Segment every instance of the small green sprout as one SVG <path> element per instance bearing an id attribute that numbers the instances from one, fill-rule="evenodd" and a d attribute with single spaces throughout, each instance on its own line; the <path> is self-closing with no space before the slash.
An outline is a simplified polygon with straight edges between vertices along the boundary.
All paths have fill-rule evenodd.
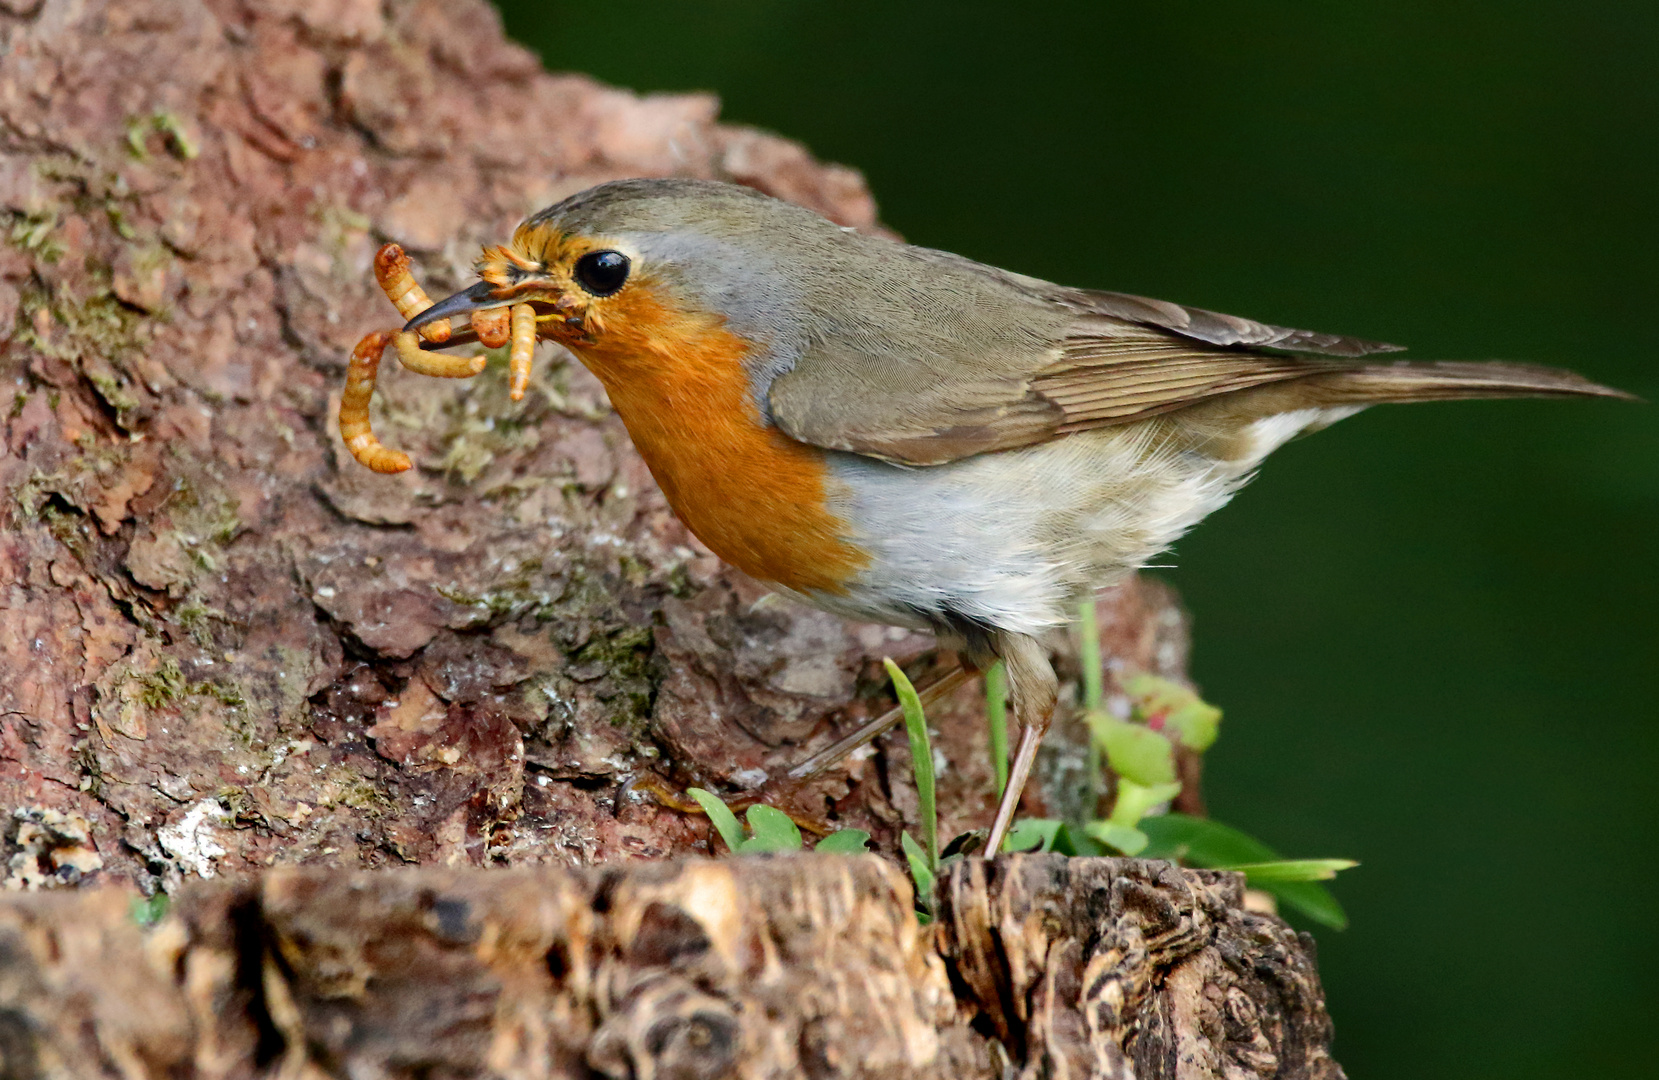
<path id="1" fill-rule="evenodd" d="M 762 804 L 751 806 L 746 812 L 747 833 L 731 810 L 721 799 L 702 788 L 689 788 L 687 793 L 703 810 L 732 854 L 802 851 L 805 845 L 799 827 L 781 810 Z M 842 829 L 825 837 L 815 845 L 814 851 L 841 854 L 861 853 L 870 838 L 867 832 L 857 829 Z"/>
<path id="2" fill-rule="evenodd" d="M 862 829 L 848 828 L 833 833 L 819 841 L 814 848 L 815 852 L 833 854 L 864 854 L 871 835 Z"/>
<path id="3" fill-rule="evenodd" d="M 1152 813 L 1181 794 L 1176 755 L 1178 747 L 1200 754 L 1209 749 L 1218 737 L 1221 711 L 1181 684 L 1147 673 L 1130 673 L 1118 679 L 1130 705 L 1127 720 L 1105 711 L 1099 634 L 1092 602 L 1084 602 L 1079 613 L 1084 717 L 1091 731 L 1090 782 L 1109 774 L 1116 794 L 1107 817 L 1072 823 L 1051 819 L 1025 819 L 1014 824 L 1004 850 L 1093 855 L 1115 852 L 1130 856 L 1178 860 L 1192 866 L 1243 872 L 1249 885 L 1270 892 L 1283 903 L 1316 922 L 1341 930 L 1348 923 L 1342 907 L 1320 883 L 1358 864 L 1346 859 L 1284 860 L 1260 841 L 1222 824 L 1173 812 Z"/>
<path id="4" fill-rule="evenodd" d="M 917 843 L 907 831 L 901 835 L 901 843 L 915 883 L 918 912 L 924 923 L 931 921 L 933 897 L 940 865 L 934 765 L 925 715 L 919 696 L 903 671 L 888 657 L 883 662 L 901 706 L 911 750 L 912 768 L 918 794 L 920 824 L 925 842 Z"/>
<path id="5" fill-rule="evenodd" d="M 167 894 L 158 890 L 147 898 L 135 898 L 131 901 L 129 912 L 134 922 L 140 926 L 147 929 L 156 925 L 164 918 L 170 908 L 170 900 Z"/>
<path id="6" fill-rule="evenodd" d="M 996 782 L 996 793 L 999 803 L 1007 786 L 1009 767 L 1009 748 L 1007 722 L 1007 697 L 1006 668 L 999 660 L 986 671 L 984 677 L 987 717 L 989 732 L 989 745 Z"/>

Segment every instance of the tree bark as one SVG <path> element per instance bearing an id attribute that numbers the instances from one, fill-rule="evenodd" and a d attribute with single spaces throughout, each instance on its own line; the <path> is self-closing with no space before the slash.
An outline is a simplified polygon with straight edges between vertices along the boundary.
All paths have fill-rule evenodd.
<path id="1" fill-rule="evenodd" d="M 642 793 L 693 785 L 740 795 L 891 703 L 878 660 L 890 654 L 920 678 L 939 661 L 927 636 L 850 623 L 777 601 L 715 559 L 674 519 L 591 376 L 549 345 L 525 401 L 510 403 L 499 369 L 461 384 L 387 372 L 376 405 L 377 430 L 418 464 L 400 477 L 374 476 L 350 461 L 333 430 L 347 354 L 361 334 L 399 321 L 372 279 L 372 252 L 388 239 L 410 250 L 429 293 L 465 286 L 479 245 L 501 241 L 525 214 L 602 180 L 635 175 L 703 175 L 748 184 L 865 230 L 881 229 L 862 177 L 770 134 L 716 124 L 717 102 L 704 95 L 638 97 L 573 75 L 552 75 L 502 36 L 493 10 L 475 0 L 0 0 L 0 367 L 11 388 L 0 451 L 0 788 L 8 888 L 112 887 L 54 900 L 12 899 L 0 1043 L 7 1062 L 71 1061 L 82 1036 L 102 1046 L 85 1073 L 227 1076 L 304 1066 L 342 1075 L 433 1075 L 536 1074 L 531 1050 L 459 1051 L 434 1073 L 385 1040 L 478 1028 L 480 1040 L 538 1014 L 545 1060 L 611 1072 L 658 1036 L 615 1019 L 655 992 L 613 980 L 650 968 L 699 984 L 678 959 L 646 962 L 630 951 L 639 928 L 591 905 L 625 887 L 709 919 L 688 888 L 713 880 L 748 907 L 704 936 L 733 942 L 793 910 L 801 921 L 775 933 L 829 945 L 843 904 L 874 919 L 841 975 L 815 1035 L 786 1010 L 740 1013 L 742 1075 L 786 1075 L 784 1044 L 829 1060 L 816 1075 L 976 1075 L 996 1039 L 1018 1067 L 1092 1059 L 1146 1075 L 1235 1075 L 1255 1015 L 1282 1075 L 1337 1075 L 1321 1051 L 1327 1028 L 1306 948 L 1280 924 L 1236 911 L 1236 882 L 1144 864 L 1017 860 L 952 878 L 937 951 L 911 920 L 903 881 L 877 861 L 631 864 L 711 852 L 711 827 Z M 314 942 L 407 925 L 425 894 L 452 896 L 531 937 L 578 932 L 533 921 L 566 909 L 604 943 L 570 969 L 614 971 L 604 986 L 531 980 L 495 945 L 420 938 L 443 977 L 418 980 L 420 1030 L 345 1011 L 402 1008 L 360 987 L 346 994 L 282 943 L 302 908 Z M 779 796 L 803 821 L 868 829 L 887 853 L 918 811 L 902 737 L 844 771 Z M 1183 674 L 1185 621 L 1166 588 L 1138 580 L 1100 602 L 1104 642 L 1116 668 Z M 936 709 L 944 836 L 986 823 L 993 800 L 976 689 Z M 1081 727 L 1061 719 L 1026 809 L 1063 816 L 1087 798 Z M 1192 923 L 1179 946 L 1112 945 L 1134 976 L 1103 1013 L 1091 964 L 1142 906 Z M 903 987 L 933 1035 L 864 1046 L 868 1011 Z M 990 955 L 990 915 L 1045 910 L 1045 946 Z M 141 936 L 117 887 L 178 898 L 175 917 Z M 752 969 L 749 956 L 718 977 L 763 970 L 782 1004 L 817 977 L 807 963 Z M 1301 989 L 1265 1004 L 1260 973 L 1229 982 L 1233 962 L 1293 971 Z M 907 958 L 897 983 L 851 973 L 878 956 Z M 402 865 L 451 869 L 354 878 L 349 871 Z M 725 1075 L 690 1063 L 654 1075 Z M 463 989 L 488 969 L 494 997 Z"/>
<path id="2" fill-rule="evenodd" d="M 1142 861 L 1039 855 L 957 863 L 943 888 L 943 919 L 931 933 L 916 925 L 907 879 L 880 857 L 803 856 L 627 865 L 595 869 L 347 871 L 282 869 L 234 886 L 197 888 L 153 931 L 139 929 L 122 894 L 107 889 L 0 904 L 0 1051 L 9 1076 L 549 1077 L 684 1078 L 896 1077 L 1335 1078 L 1343 1075 L 1325 1051 L 1330 1032 L 1307 944 L 1275 918 L 1242 911 L 1239 876 Z"/>

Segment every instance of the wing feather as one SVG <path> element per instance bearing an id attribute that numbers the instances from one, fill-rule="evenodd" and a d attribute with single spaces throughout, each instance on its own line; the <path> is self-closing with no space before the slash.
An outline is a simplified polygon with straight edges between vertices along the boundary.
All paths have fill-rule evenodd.
<path id="1" fill-rule="evenodd" d="M 902 345 L 890 331 L 886 349 L 870 349 L 867 339 L 840 341 L 832 334 L 821 338 L 768 388 L 767 400 L 774 422 L 792 437 L 816 445 L 913 465 L 939 464 L 974 454 L 1038 443 L 1065 433 L 1157 415 L 1240 389 L 1362 367 L 1355 358 L 1399 349 L 1389 344 L 1283 327 L 1129 294 L 1069 289 L 928 252 L 930 275 L 964 275 L 960 283 L 940 292 L 954 325 L 953 341 L 932 334 L 925 345 Z M 936 311 L 918 311 L 916 325 L 938 324 Z"/>

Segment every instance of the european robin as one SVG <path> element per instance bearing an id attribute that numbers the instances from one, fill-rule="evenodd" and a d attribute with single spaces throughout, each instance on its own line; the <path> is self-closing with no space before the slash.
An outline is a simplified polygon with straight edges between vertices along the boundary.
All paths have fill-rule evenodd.
<path id="1" fill-rule="evenodd" d="M 467 315 L 476 329 L 447 341 L 503 340 L 510 308 L 514 338 L 547 337 L 570 349 L 600 380 L 656 480 L 685 524 L 722 559 L 804 603 L 863 620 L 930 629 L 978 668 L 1004 660 L 1021 738 L 986 850 L 999 851 L 1055 705 L 1058 682 L 1040 637 L 1067 624 L 1079 601 L 1142 566 L 1230 497 L 1278 445 L 1379 403 L 1512 396 L 1627 396 L 1566 371 L 1504 363 L 1402 363 L 1369 359 L 1397 346 L 1276 326 L 1132 295 L 1064 287 L 948 254 L 861 233 L 743 187 L 677 178 L 607 182 L 525 220 L 506 247 L 486 248 L 477 268 L 482 281 L 410 318 L 398 345 L 413 357 L 442 343 L 419 344 L 412 332 Z"/>

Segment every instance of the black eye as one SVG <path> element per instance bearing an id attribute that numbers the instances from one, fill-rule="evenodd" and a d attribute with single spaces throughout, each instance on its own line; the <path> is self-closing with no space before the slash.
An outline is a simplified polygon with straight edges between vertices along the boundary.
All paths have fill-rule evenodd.
<path id="1" fill-rule="evenodd" d="M 610 249 L 587 254 L 578 259 L 574 267 L 574 277 L 583 289 L 596 296 L 608 296 L 620 289 L 626 281 L 629 273 L 630 261 L 625 255 Z"/>

